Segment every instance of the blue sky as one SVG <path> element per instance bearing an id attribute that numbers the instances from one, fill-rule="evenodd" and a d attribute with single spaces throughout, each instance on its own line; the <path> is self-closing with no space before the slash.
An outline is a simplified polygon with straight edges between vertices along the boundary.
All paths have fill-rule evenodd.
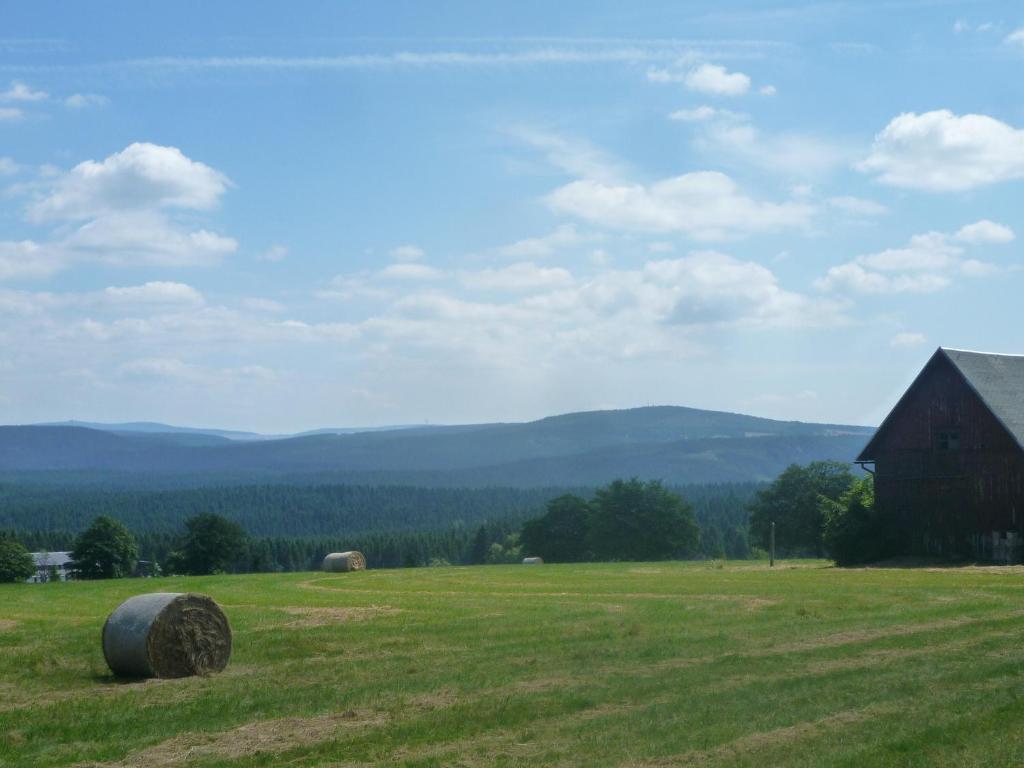
<path id="1" fill-rule="evenodd" d="M 876 424 L 937 345 L 1020 353 L 1021 240 L 1024 225 L 1024 9 L 1014 2 L 922 2 L 871 3 L 629 2 L 545 3 L 1 3 L 0 59 L 0 424 L 63 419 L 142 420 L 275 431 L 320 427 L 531 419 L 572 410 L 677 404 L 807 420 Z"/>

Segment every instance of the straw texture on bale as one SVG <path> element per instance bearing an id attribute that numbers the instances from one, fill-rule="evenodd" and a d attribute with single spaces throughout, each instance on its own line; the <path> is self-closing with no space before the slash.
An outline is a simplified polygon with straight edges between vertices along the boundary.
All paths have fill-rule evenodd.
<path id="1" fill-rule="evenodd" d="M 543 564 L 544 562 L 541 557 L 525 557 L 522 562 L 522 564 L 533 565 Z"/>
<path id="2" fill-rule="evenodd" d="M 104 626 L 102 636 L 104 656 L 111 670 L 119 676 L 174 678 L 220 672 L 226 667 L 231 654 L 232 640 L 230 625 L 221 608 L 209 597 L 190 593 L 150 593 L 129 598 L 110 614 Z"/>
<path id="3" fill-rule="evenodd" d="M 364 555 L 358 551 L 347 551 L 345 552 L 328 554 L 323 561 L 322 567 L 325 572 L 346 572 L 366 569 L 366 560 Z"/>

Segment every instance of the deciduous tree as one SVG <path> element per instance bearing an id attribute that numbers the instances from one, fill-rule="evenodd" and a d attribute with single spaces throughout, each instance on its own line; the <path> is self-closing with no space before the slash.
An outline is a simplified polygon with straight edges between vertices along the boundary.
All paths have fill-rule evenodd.
<path id="1" fill-rule="evenodd" d="M 697 547 L 699 532 L 690 506 L 679 496 L 665 489 L 659 481 L 644 482 L 634 478 L 628 481 L 616 480 L 607 487 L 598 490 L 592 503 L 588 538 L 589 546 L 598 560 L 653 560 L 690 556 Z"/>
<path id="2" fill-rule="evenodd" d="M 524 522 L 520 536 L 522 551 L 529 556 L 538 556 L 549 562 L 579 562 L 587 559 L 587 539 L 591 509 L 589 503 L 581 497 L 571 494 L 565 494 L 549 501 L 545 515 Z"/>
<path id="3" fill-rule="evenodd" d="M 824 552 L 822 539 L 823 525 L 821 498 L 836 500 L 848 489 L 854 480 L 848 464 L 834 461 L 817 461 L 804 466 L 791 465 L 767 488 L 758 492 L 750 507 L 750 525 L 752 537 L 763 547 L 768 548 L 770 523 L 776 523 L 776 547 L 779 552 L 794 555 L 823 556 Z"/>
<path id="4" fill-rule="evenodd" d="M 120 578 L 132 574 L 139 552 L 135 537 L 120 521 L 102 514 L 76 539 L 72 552 L 73 569 L 79 578 L 90 579 Z"/>
<path id="5" fill-rule="evenodd" d="M 191 517 L 185 521 L 185 533 L 181 541 L 180 548 L 168 558 L 168 567 L 176 572 L 198 575 L 210 574 L 228 571 L 245 556 L 248 538 L 246 533 L 240 525 L 219 515 L 208 513 L 202 513 Z"/>
<path id="6" fill-rule="evenodd" d="M 23 582 L 37 574 L 35 563 L 31 555 L 25 547 L 11 535 L 0 532 L 0 582 Z"/>

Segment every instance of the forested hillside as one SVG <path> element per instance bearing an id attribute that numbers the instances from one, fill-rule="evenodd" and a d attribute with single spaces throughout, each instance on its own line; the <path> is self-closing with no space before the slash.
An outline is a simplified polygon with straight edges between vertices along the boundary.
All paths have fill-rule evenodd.
<path id="1" fill-rule="evenodd" d="M 772 480 L 790 464 L 829 459 L 849 461 L 873 432 L 870 428 L 777 421 L 743 415 L 676 407 L 653 407 L 628 410 L 573 413 L 528 423 L 420 427 L 344 433 L 340 431 L 276 439 L 261 435 L 151 424 L 0 426 L 0 529 L 11 529 L 34 549 L 65 549 L 97 515 L 117 517 L 138 537 L 145 559 L 161 561 L 170 552 L 186 518 L 210 512 L 240 524 L 252 539 L 236 564 L 239 570 L 286 570 L 315 567 L 326 551 L 353 547 L 365 551 L 372 567 L 428 564 L 432 561 L 465 563 L 498 562 L 518 556 L 515 534 L 524 520 L 542 514 L 549 500 L 569 491 L 586 497 L 618 477 L 657 480 L 678 491 L 693 507 L 700 530 L 699 557 L 748 556 L 747 507 L 759 483 Z"/>
<path id="2" fill-rule="evenodd" d="M 413 428 L 349 434 L 321 434 L 294 438 L 240 441 L 192 430 L 181 432 L 113 432 L 73 426 L 0 427 L 0 477 L 23 481 L 101 484 L 129 487 L 167 487 L 279 483 L 383 484 L 428 487 L 504 487 L 595 486 L 626 475 L 674 484 L 771 480 L 789 464 L 828 459 L 849 461 L 870 437 L 870 428 L 774 421 L 750 416 L 675 407 L 650 408 L 569 414 L 522 424 L 496 424 Z"/>
<path id="3" fill-rule="evenodd" d="M 1 484 L 0 489 L 0 530 L 9 529 L 32 550 L 66 550 L 93 518 L 103 513 L 121 520 L 137 535 L 144 559 L 162 561 L 172 548 L 186 518 L 201 512 L 213 512 L 241 524 L 254 539 L 248 551 L 240 553 L 239 570 L 291 570 L 315 568 L 326 552 L 356 547 L 367 554 L 371 567 L 424 566 L 435 560 L 457 563 L 480 563 L 503 556 L 503 550 L 524 520 L 542 513 L 549 499 L 570 491 L 589 497 L 590 488 L 508 489 L 435 489 L 381 486 L 280 486 L 217 487 L 166 491 L 129 491 Z M 677 489 L 692 505 L 701 531 L 701 557 L 747 557 L 747 506 L 759 484 L 696 485 Z"/>

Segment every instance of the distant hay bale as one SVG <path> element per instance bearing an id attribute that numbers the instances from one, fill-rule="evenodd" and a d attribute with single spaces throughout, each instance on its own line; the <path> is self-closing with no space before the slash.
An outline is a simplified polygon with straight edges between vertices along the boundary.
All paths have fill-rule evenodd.
<path id="1" fill-rule="evenodd" d="M 229 661 L 232 647 L 231 629 L 226 617 L 218 605 L 209 597 L 190 593 L 150 593 L 129 598 L 111 613 L 104 626 L 102 636 L 104 656 L 110 669 L 118 676 L 177 678 L 223 671 Z"/>
<path id="2" fill-rule="evenodd" d="M 323 560 L 322 569 L 327 572 L 344 572 L 362 570 L 366 569 L 366 558 L 360 551 L 347 551 L 345 552 L 328 554 Z"/>
<path id="3" fill-rule="evenodd" d="M 526 557 L 522 560 L 522 564 L 533 565 L 538 565 L 545 563 L 541 557 Z"/>

